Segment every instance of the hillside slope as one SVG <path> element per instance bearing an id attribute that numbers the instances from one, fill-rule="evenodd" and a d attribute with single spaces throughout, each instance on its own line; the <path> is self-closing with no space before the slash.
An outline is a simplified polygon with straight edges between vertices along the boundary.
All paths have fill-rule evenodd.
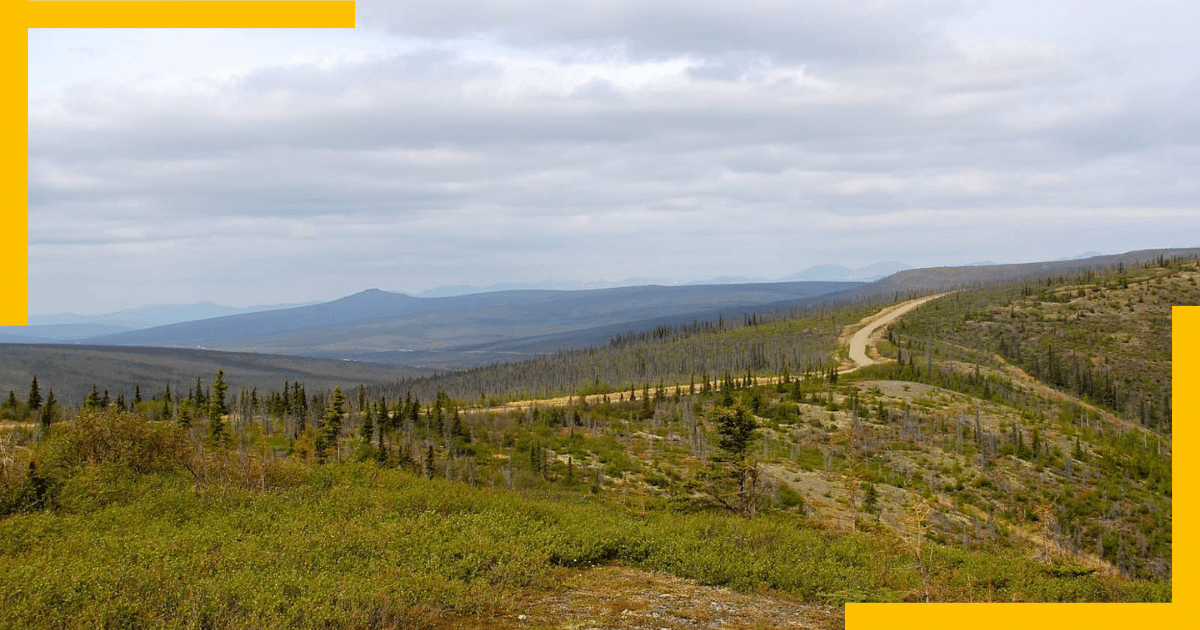
<path id="1" fill-rule="evenodd" d="M 285 381 L 310 383 L 313 388 L 326 389 L 351 383 L 382 384 L 394 383 L 397 379 L 421 377 L 429 373 L 418 369 L 361 362 L 263 354 L 223 352 L 189 349 L 41 344 L 0 344 L 0 396 L 14 390 L 24 401 L 34 375 L 38 378 L 44 391 L 51 387 L 61 404 L 77 407 L 95 383 L 101 390 L 108 389 L 114 400 L 119 394 L 132 401 L 138 385 L 146 398 L 160 394 L 168 382 L 176 393 L 193 386 L 198 376 L 209 382 L 218 369 L 224 370 L 226 380 L 235 391 L 257 389 L 264 391 L 280 388 Z"/>

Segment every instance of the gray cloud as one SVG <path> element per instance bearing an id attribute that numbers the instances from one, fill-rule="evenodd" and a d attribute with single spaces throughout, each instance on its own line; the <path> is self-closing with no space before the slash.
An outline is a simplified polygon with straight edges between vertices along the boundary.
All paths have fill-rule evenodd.
<path id="1" fill-rule="evenodd" d="M 920 265 L 1055 258 L 1082 251 L 1182 245 L 1195 218 L 1200 133 L 1194 104 L 1200 91 L 1195 68 L 1132 76 L 1144 58 L 1115 69 L 1071 38 L 1005 37 L 953 26 L 996 7 L 945 2 L 663 3 L 465 3 L 453 15 L 433 3 L 359 3 L 360 47 L 343 55 L 274 59 L 242 71 L 204 73 L 157 68 L 51 90 L 31 74 L 29 177 L 34 311 L 77 310 L 80 297 L 109 308 L 198 297 L 239 304 L 331 298 L 369 286 L 414 291 L 442 284 L 659 275 L 686 280 L 715 275 L 781 276 L 820 262 L 864 265 L 889 258 Z M 152 287 L 157 296 L 143 299 L 136 287 Z M 37 50 L 53 50 L 53 40 L 37 40 Z"/>
<path id="2" fill-rule="evenodd" d="M 785 62 L 800 60 L 821 63 L 855 63 L 871 60 L 924 57 L 943 45 L 930 26 L 970 10 L 965 3 L 924 0 L 879 3 L 824 0 L 801 3 L 755 0 L 733 3 L 716 0 L 685 1 L 593 0 L 566 4 L 549 0 L 498 3 L 485 0 L 458 2 L 452 12 L 437 2 L 359 2 L 359 14 L 368 24 L 405 36 L 432 38 L 482 38 L 521 48 L 560 49 L 568 58 L 592 51 L 619 52 L 632 58 L 668 58 L 680 55 L 712 56 L 732 52 L 757 52 Z"/>

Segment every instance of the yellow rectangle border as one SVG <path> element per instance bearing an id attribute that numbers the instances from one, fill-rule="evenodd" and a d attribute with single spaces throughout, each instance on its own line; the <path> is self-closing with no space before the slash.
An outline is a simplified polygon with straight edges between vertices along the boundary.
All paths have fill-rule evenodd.
<path id="1" fill-rule="evenodd" d="M 158 1 L 133 0 L 40 0 L 25 3 L 25 27 L 30 28 L 354 28 L 354 3 L 350 1 L 302 0 L 184 0 Z"/>
<path id="2" fill-rule="evenodd" d="M 26 132 L 6 134 L 6 202 L 0 214 L 0 324 L 25 324 L 28 320 L 28 43 L 27 28 L 271 28 L 320 27 L 353 28 L 355 3 L 339 1 L 83 1 L 9 1 L 4 2 L 7 24 L 2 28 L 4 80 L 9 87 L 3 99 L 8 128 Z M 1192 481 L 1173 485 L 1173 601 L 1169 604 L 847 604 L 846 627 L 851 629 L 964 627 L 971 628 L 1060 627 L 1085 626 L 1092 630 L 1138 627 L 1168 628 L 1185 627 L 1200 619 L 1200 583 L 1197 579 L 1198 544 L 1200 459 L 1188 457 L 1173 458 L 1173 478 Z M 1174 450 L 1192 454 L 1200 444 L 1196 423 L 1200 404 L 1200 306 L 1178 306 L 1173 308 L 1172 370 Z"/>

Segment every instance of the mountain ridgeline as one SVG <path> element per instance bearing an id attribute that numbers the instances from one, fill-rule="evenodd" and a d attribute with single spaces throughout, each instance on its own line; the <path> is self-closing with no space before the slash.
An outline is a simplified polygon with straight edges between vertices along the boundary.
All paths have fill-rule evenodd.
<path id="1" fill-rule="evenodd" d="M 951 288 L 1025 285 L 1055 278 L 1200 254 L 1199 248 L 1131 252 L 1119 255 L 1041 263 L 904 270 L 871 284 L 814 282 L 670 287 L 648 286 L 582 291 L 512 291 L 426 299 L 372 289 L 327 303 L 200 320 L 107 335 L 56 340 L 60 345 L 10 345 L 0 356 L 0 391 L 22 389 L 33 375 L 54 375 L 61 393 L 76 401 L 99 381 L 130 397 L 138 383 L 157 388 L 167 381 L 181 386 L 223 364 L 230 367 L 229 381 L 234 390 L 263 388 L 274 382 L 303 380 L 328 390 L 332 384 L 384 386 L 403 380 L 427 397 L 443 386 L 456 397 L 549 395 L 586 386 L 620 387 L 662 379 L 679 381 L 728 372 L 824 369 L 839 332 L 831 312 L 858 304 L 860 316 L 893 300 Z M 732 331 L 752 322 L 761 338 L 745 343 L 746 335 Z M 1144 403 L 1145 409 L 1163 409 L 1162 392 Z M 653 351 L 627 342 L 651 337 Z M 313 361 L 307 370 L 304 357 L 340 361 L 342 365 Z M 620 351 L 609 350 L 610 340 L 625 340 Z M 606 368 L 576 367 L 594 362 Z M 683 337 L 675 346 L 661 342 Z"/>
<path id="2" fill-rule="evenodd" d="M 862 287 L 863 283 L 790 283 L 678 287 L 649 286 L 583 291 L 509 291 L 438 298 L 419 298 L 371 289 L 327 303 L 280 310 L 236 315 L 89 338 L 80 342 L 101 345 L 169 346 L 288 354 L 396 362 L 396 353 L 416 352 L 446 355 L 437 365 L 443 369 L 509 360 L 515 355 L 539 353 L 595 343 L 598 329 L 606 339 L 614 328 L 624 332 L 665 322 L 737 316 L 756 309 L 784 307 Z M 399 356 L 410 364 L 415 356 Z"/>

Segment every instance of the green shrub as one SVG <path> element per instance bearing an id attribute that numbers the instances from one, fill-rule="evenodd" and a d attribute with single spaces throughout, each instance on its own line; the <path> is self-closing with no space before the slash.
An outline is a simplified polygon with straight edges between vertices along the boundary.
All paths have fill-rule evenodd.
<path id="1" fill-rule="evenodd" d="M 58 476 L 68 475 L 88 465 L 119 464 L 136 473 L 150 473 L 171 470 L 190 464 L 193 448 L 185 432 L 173 423 L 153 421 L 125 412 L 102 412 L 85 410 L 78 415 L 74 422 L 56 425 L 38 452 L 43 466 L 50 474 Z"/>

